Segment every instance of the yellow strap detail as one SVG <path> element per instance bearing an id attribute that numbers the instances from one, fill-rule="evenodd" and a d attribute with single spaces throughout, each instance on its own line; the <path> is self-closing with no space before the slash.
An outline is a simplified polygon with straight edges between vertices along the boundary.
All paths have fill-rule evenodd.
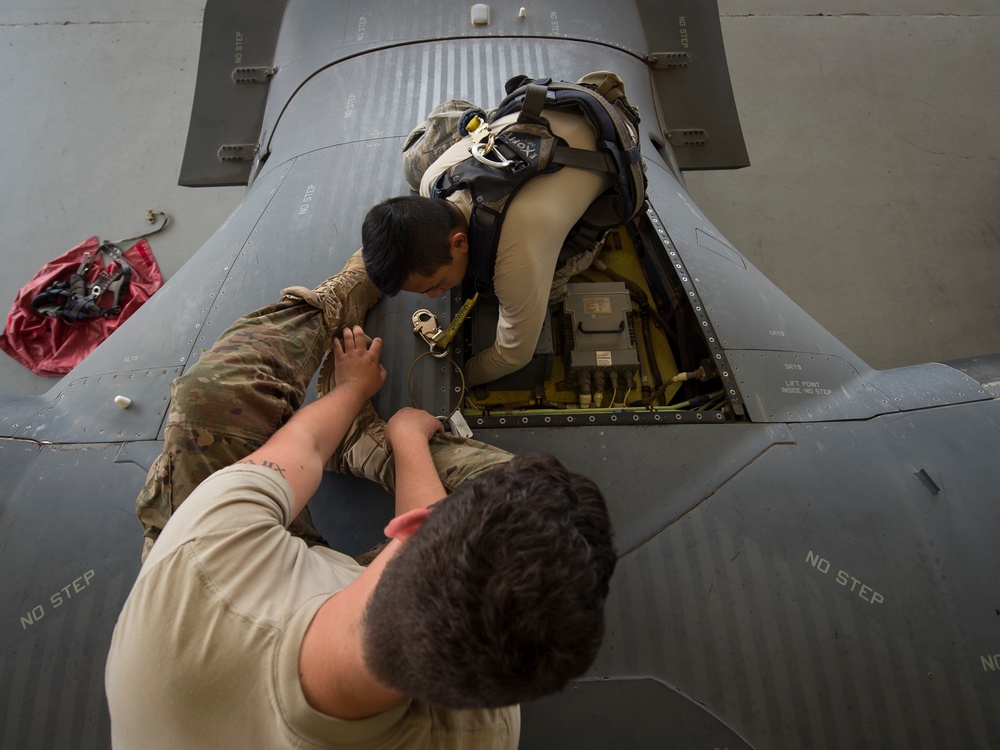
<path id="1" fill-rule="evenodd" d="M 479 294 L 477 291 L 472 298 L 465 301 L 465 302 L 442 337 L 436 341 L 431 346 L 431 350 L 434 351 L 436 347 L 439 351 L 446 350 L 451 341 L 455 336 L 478 300 Z M 435 356 L 443 356 L 439 355 L 435 352 Z"/>

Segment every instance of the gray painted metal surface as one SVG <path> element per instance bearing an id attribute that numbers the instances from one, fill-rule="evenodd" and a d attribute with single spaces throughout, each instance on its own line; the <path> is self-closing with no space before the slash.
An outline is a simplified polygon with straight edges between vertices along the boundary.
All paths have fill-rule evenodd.
<path id="1" fill-rule="evenodd" d="M 206 5 L 202 29 L 202 39 L 196 93 L 179 181 L 181 185 L 193 187 L 246 184 L 257 149 L 257 139 L 268 92 L 267 86 L 274 72 L 276 40 L 286 0 L 269 0 L 250 4 L 236 0 L 221 3 L 217 0 Z"/>
<path id="2" fill-rule="evenodd" d="M 672 170 L 670 148 L 646 131 L 650 207 L 639 223 L 648 277 L 665 296 L 675 285 L 701 348 L 716 364 L 730 411 L 714 412 L 615 414 L 553 426 L 542 416 L 485 421 L 475 436 L 511 450 L 546 450 L 594 478 L 608 497 L 620 558 L 609 601 L 607 639 L 591 671 L 561 694 L 524 707 L 523 747 L 989 747 L 1000 743 L 1000 638 L 997 618 L 1000 559 L 995 555 L 1000 407 L 990 390 L 990 363 L 936 364 L 875 372 L 780 292 L 701 214 Z M 611 12 L 599 3 L 558 6 L 560 32 L 505 39 L 517 7 L 493 3 L 497 27 L 474 31 L 465 15 L 431 2 L 412 18 L 374 2 L 362 28 L 353 4 L 289 2 L 274 52 L 276 64 L 259 136 L 263 148 L 246 196 L 218 231 L 145 307 L 45 396 L 0 398 L 0 468 L 7 489 L 0 510 L 0 547 L 7 584 L 0 591 L 0 694 L 5 702 L 0 748 L 105 747 L 109 731 L 101 677 L 111 629 L 136 573 L 141 539 L 133 502 L 160 444 L 170 382 L 239 315 L 272 300 L 285 285 L 317 283 L 338 270 L 360 243 L 360 220 L 371 203 L 404 190 L 398 155 L 403 135 L 438 101 L 455 95 L 495 104 L 505 78 L 528 69 L 569 79 L 601 67 L 621 72 L 647 123 L 673 105 L 655 83 L 661 69 L 643 57 L 642 6 Z M 457 378 L 445 363 L 406 377 L 424 347 L 410 332 L 410 313 L 427 306 L 446 324 L 461 298 L 424 299 L 401 293 L 374 308 L 365 327 L 384 338 L 389 381 L 375 402 L 382 415 L 411 402 L 443 415 L 453 407 Z M 355 554 L 379 540 L 392 500 L 368 482 L 330 474 L 312 504 L 317 521 L 334 546 Z M 132 399 L 127 411 L 113 405 L 117 394 Z"/>
<path id="3" fill-rule="evenodd" d="M 652 89 L 672 106 L 647 124 L 651 142 L 682 169 L 736 168 L 749 164 L 731 88 L 715 3 L 688 1 L 672 2 L 668 12 L 653 2 L 592 7 L 584 17 L 570 0 L 550 3 L 544 11 L 518 16 L 518 7 L 494 7 L 490 25 L 473 28 L 467 15 L 448 2 L 425 3 L 418 14 L 400 13 L 397 5 L 388 0 L 353 6 L 345 3 L 289 3 L 280 28 L 280 40 L 274 37 L 286 0 L 249 5 L 240 2 L 210 3 L 206 9 L 197 92 L 180 182 L 189 186 L 246 184 L 253 161 L 269 154 L 271 137 L 288 104 L 303 86 L 326 67 L 340 62 L 339 74 L 351 72 L 341 64 L 353 58 L 368 64 L 373 50 L 394 48 L 405 54 L 404 43 L 457 39 L 459 51 L 475 57 L 466 64 L 444 63 L 456 51 L 441 44 L 420 49 L 422 68 L 432 67 L 432 75 L 414 77 L 412 61 L 394 61 L 391 55 L 379 59 L 392 70 L 370 73 L 378 87 L 367 91 L 390 103 L 384 88 L 394 82 L 409 88 L 414 80 L 422 81 L 422 96 L 408 96 L 405 105 L 393 108 L 406 129 L 380 131 L 404 136 L 416 121 L 414 113 L 425 113 L 441 100 L 430 89 L 439 82 L 450 97 L 472 85 L 473 89 L 457 95 L 478 103 L 493 100 L 500 88 L 478 89 L 479 77 L 457 81 L 451 76 L 482 66 L 503 71 L 506 61 L 519 59 L 515 47 L 522 38 L 606 44 L 650 64 Z M 501 81 L 526 69 L 553 70 L 548 59 L 526 59 L 516 71 L 501 73 Z M 535 50 L 548 50 L 552 45 L 534 46 Z M 330 103 L 345 106 L 339 96 Z M 346 112 L 357 102 L 347 101 Z"/>

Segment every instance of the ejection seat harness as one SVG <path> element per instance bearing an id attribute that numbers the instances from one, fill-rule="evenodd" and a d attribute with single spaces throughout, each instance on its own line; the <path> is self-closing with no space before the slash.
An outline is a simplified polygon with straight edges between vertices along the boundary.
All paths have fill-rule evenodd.
<path id="1" fill-rule="evenodd" d="M 100 317 L 106 318 L 115 316 L 120 312 L 119 299 L 122 288 L 128 284 L 132 271 L 123 257 L 121 248 L 114 243 L 105 240 L 96 251 L 105 258 L 104 268 L 93 281 L 88 290 L 86 278 L 95 258 L 89 253 L 85 253 L 78 269 L 68 279 L 54 282 L 46 289 L 32 299 L 32 306 L 38 313 L 51 317 L 61 317 L 71 322 Z M 100 307 L 97 301 L 107 290 L 113 292 L 113 300 L 110 307 Z M 119 267 L 113 272 L 107 271 L 115 262 Z"/>
<path id="2" fill-rule="evenodd" d="M 86 280 L 96 257 L 86 252 L 78 269 L 67 279 L 56 281 L 31 300 L 32 307 L 40 314 L 50 317 L 60 317 L 72 322 L 94 318 L 108 318 L 117 316 L 121 310 L 119 301 L 122 290 L 127 287 L 133 271 L 125 260 L 121 244 L 151 236 L 165 228 L 169 222 L 169 216 L 163 212 L 150 209 L 146 214 L 146 222 L 154 224 L 159 216 L 164 222 L 157 228 L 146 233 L 112 242 L 103 240 L 96 253 L 104 256 L 103 269 L 91 283 Z M 108 291 L 114 293 L 110 307 L 100 307 L 99 300 Z M 118 266 L 111 272 L 112 265 Z"/>

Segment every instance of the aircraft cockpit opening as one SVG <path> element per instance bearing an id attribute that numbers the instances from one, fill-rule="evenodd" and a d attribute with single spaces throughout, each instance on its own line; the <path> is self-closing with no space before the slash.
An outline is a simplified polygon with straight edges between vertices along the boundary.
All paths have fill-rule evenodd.
<path id="1" fill-rule="evenodd" d="M 672 265 L 662 261 L 670 255 L 649 214 L 640 214 L 637 220 L 609 234 L 601 252 L 590 267 L 571 277 L 561 297 L 552 303 L 531 362 L 520 370 L 483 386 L 465 388 L 458 363 L 493 343 L 499 310 L 495 298 L 478 299 L 451 348 L 453 390 L 461 400 L 457 406 L 471 427 L 486 427 L 607 424 L 661 424 L 683 422 L 725 422 L 742 418 L 738 395 L 725 367 L 718 368 L 709 326 L 678 257 Z M 423 366 L 417 363 L 411 377 Z"/>

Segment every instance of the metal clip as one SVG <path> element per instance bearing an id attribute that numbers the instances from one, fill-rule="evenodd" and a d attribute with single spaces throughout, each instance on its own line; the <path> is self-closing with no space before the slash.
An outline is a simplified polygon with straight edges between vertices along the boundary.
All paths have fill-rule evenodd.
<path id="1" fill-rule="evenodd" d="M 424 341 L 428 344 L 432 355 L 439 358 L 447 357 L 447 349 L 438 348 L 439 343 L 443 340 L 447 332 L 439 326 L 435 315 L 426 309 L 420 309 L 413 313 L 411 320 L 414 333 L 419 334 Z"/>
<path id="2" fill-rule="evenodd" d="M 430 353 L 437 358 L 445 358 L 448 354 L 448 347 L 456 335 L 478 300 L 479 294 L 477 291 L 473 297 L 465 301 L 447 330 L 441 330 L 433 313 L 426 309 L 417 310 L 411 318 L 414 328 L 414 332 L 419 334 L 430 346 Z"/>
<path id="3" fill-rule="evenodd" d="M 483 121 L 471 134 L 473 144 L 470 148 L 471 155 L 482 163 L 497 168 L 505 168 L 514 163 L 495 149 L 495 137 L 487 122 Z M 491 152 L 496 154 L 497 159 L 489 158 Z"/>
<path id="4" fill-rule="evenodd" d="M 92 257 L 90 252 L 86 252 L 83 257 L 81 264 L 77 270 L 77 274 L 82 275 L 86 274 L 90 267 Z"/>

